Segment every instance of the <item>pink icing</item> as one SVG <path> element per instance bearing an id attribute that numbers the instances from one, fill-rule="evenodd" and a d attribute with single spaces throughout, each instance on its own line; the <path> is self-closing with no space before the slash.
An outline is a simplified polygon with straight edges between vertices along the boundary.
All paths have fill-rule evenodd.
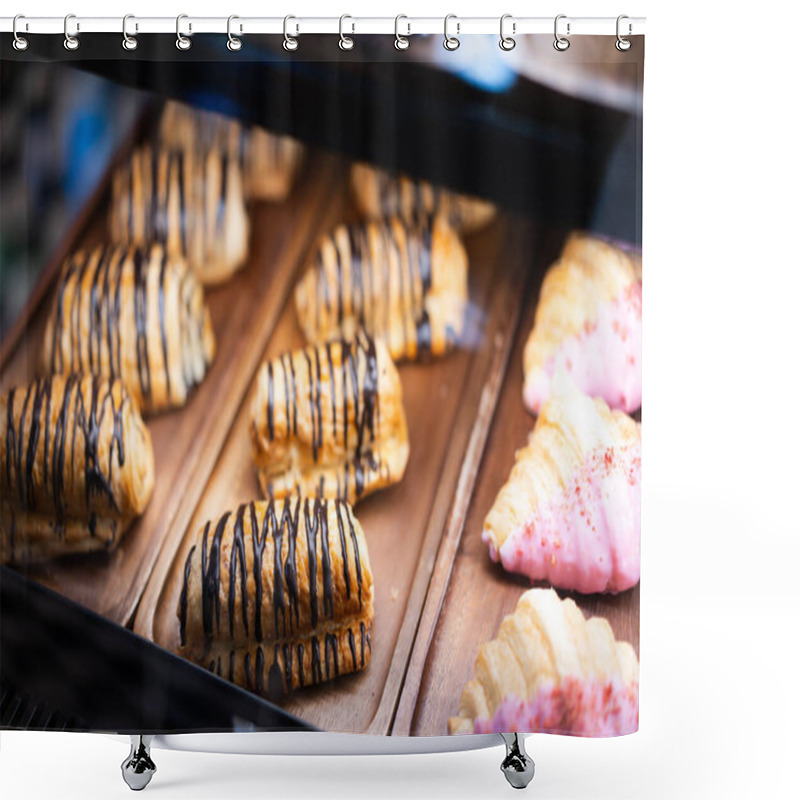
<path id="1" fill-rule="evenodd" d="M 597 318 L 593 323 L 587 322 L 579 334 L 565 339 L 541 369 L 534 371 L 527 377 L 524 389 L 524 403 L 530 411 L 537 414 L 550 394 L 553 375 L 560 369 L 565 370 L 584 393 L 594 397 L 601 397 L 612 407 L 629 413 L 641 407 L 642 391 L 642 282 L 631 284 L 625 293 L 611 302 L 599 304 Z"/>
<path id="2" fill-rule="evenodd" d="M 533 580 L 546 580 L 553 586 L 585 593 L 625 591 L 638 583 L 640 576 L 640 554 L 641 442 L 634 442 L 621 447 L 600 447 L 591 452 L 573 478 L 546 503 L 540 505 L 532 517 L 509 535 L 498 551 L 485 530 L 482 538 L 489 546 L 491 559 L 500 561 L 506 570 L 526 575 Z"/>
<path id="3" fill-rule="evenodd" d="M 544 683 L 533 697 L 522 700 L 513 696 L 504 697 L 491 718 L 477 718 L 474 725 L 475 733 L 542 732 L 595 737 L 606 737 L 630 734 L 638 731 L 639 715 L 639 690 L 638 681 L 628 685 L 618 678 L 607 680 L 566 677 L 557 685 L 551 682 Z"/>

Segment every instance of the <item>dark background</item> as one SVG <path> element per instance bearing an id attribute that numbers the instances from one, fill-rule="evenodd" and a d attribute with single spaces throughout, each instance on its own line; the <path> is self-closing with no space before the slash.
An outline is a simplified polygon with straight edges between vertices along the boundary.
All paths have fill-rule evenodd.
<path id="1" fill-rule="evenodd" d="M 415 60 L 379 37 L 361 37 L 355 50 L 342 54 L 334 37 L 305 37 L 300 50 L 287 55 L 271 37 L 247 37 L 247 46 L 237 54 L 226 51 L 224 37 L 197 37 L 189 51 L 177 52 L 172 35 L 143 36 L 136 52 L 123 51 L 117 34 L 85 36 L 75 54 L 66 53 L 58 36 L 32 37 L 30 49 L 20 54 L 10 46 L 11 36 L 0 37 L 0 332 L 15 320 L 51 251 L 104 172 L 114 151 L 144 109 L 171 97 L 289 134 L 307 143 L 490 199 L 499 205 L 562 228 L 586 228 L 641 245 L 641 113 L 641 59 L 631 59 L 616 66 L 640 92 L 633 113 L 563 93 L 521 76 L 507 65 L 493 38 L 480 49 L 473 40 L 451 55 L 432 37 L 414 45 Z"/>

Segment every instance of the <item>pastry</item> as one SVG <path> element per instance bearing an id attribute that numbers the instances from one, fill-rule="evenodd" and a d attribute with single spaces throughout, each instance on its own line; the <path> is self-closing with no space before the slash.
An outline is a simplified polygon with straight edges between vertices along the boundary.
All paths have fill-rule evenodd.
<path id="1" fill-rule="evenodd" d="M 375 220 L 396 214 L 409 223 L 423 215 L 444 215 L 455 229 L 465 234 L 474 232 L 488 225 L 496 216 L 496 208 L 489 202 L 454 192 L 439 186 L 435 186 L 424 180 L 415 180 L 404 175 L 394 176 L 387 172 L 363 163 L 355 163 L 351 169 L 351 181 L 358 208 L 367 218 Z"/>
<path id="2" fill-rule="evenodd" d="M 579 388 L 588 395 L 603 397 L 610 406 L 630 413 L 640 407 L 642 394 L 642 267 L 640 254 L 597 237 L 574 232 L 569 238 L 558 261 L 550 267 L 543 282 L 533 329 L 524 348 L 524 403 L 533 414 L 538 412 L 549 396 L 553 376 L 560 368 L 569 373 Z"/>
<path id="3" fill-rule="evenodd" d="M 365 669 L 371 657 L 371 627 L 374 614 L 372 577 L 364 534 L 348 503 L 334 499 L 296 497 L 247 503 L 207 524 L 197 532 L 185 563 L 182 589 L 177 610 L 180 637 L 179 653 L 243 687 L 272 697 Z"/>
<path id="4" fill-rule="evenodd" d="M 513 614 L 506 617 L 495 640 L 482 645 L 477 656 L 474 678 L 467 683 L 461 697 L 458 716 L 449 719 L 449 733 L 522 733 L 543 732 L 598 737 L 630 734 L 638 731 L 639 665 L 634 651 L 629 643 L 616 640 L 607 619 L 596 617 L 586 620 L 572 599 L 561 600 L 552 589 L 531 589 L 522 595 Z"/>
<path id="5" fill-rule="evenodd" d="M 169 254 L 184 256 L 202 283 L 213 284 L 229 278 L 245 261 L 248 251 L 249 223 L 245 209 L 241 175 L 237 160 L 218 150 L 170 150 L 144 145 L 134 151 L 129 161 L 118 169 L 113 176 L 109 230 L 112 241 L 124 244 L 147 245 L 153 242 L 165 243 Z"/>
<path id="6" fill-rule="evenodd" d="M 313 343 L 339 336 L 351 337 L 362 326 L 372 335 L 385 341 L 394 360 L 415 359 L 425 355 L 439 356 L 451 349 L 462 337 L 468 296 L 466 252 L 458 236 L 443 218 L 408 224 L 394 216 L 388 220 L 339 227 L 320 241 L 312 263 L 295 290 L 295 302 L 302 328 L 308 340 Z"/>
<path id="7" fill-rule="evenodd" d="M 641 426 L 622 412 L 610 411 L 603 399 L 585 396 L 566 378 L 557 379 L 556 391 L 543 406 L 526 446 L 516 453 L 516 462 L 484 522 L 483 539 L 489 546 L 492 559 L 500 561 L 506 570 L 528 576 L 532 580 L 546 580 L 554 586 L 583 593 L 607 592 L 616 593 L 633 587 L 640 579 Z"/>
<path id="8" fill-rule="evenodd" d="M 27 564 L 67 554 L 112 550 L 134 518 L 144 512 L 154 485 L 154 458 L 149 431 L 143 423 L 137 407 L 120 381 L 85 375 L 44 377 L 28 385 L 10 390 L 0 398 L 0 482 L 3 487 L 0 518 L 0 552 L 3 563 Z"/>
<path id="9" fill-rule="evenodd" d="M 159 141 L 167 147 L 177 149 L 218 149 L 238 161 L 242 172 L 245 197 L 252 200 L 277 201 L 285 199 L 291 191 L 303 154 L 303 146 L 291 137 L 272 133 L 258 126 L 246 126 L 236 120 L 214 112 L 199 109 L 169 100 L 164 107 L 159 126 Z"/>
<path id="10" fill-rule="evenodd" d="M 253 456 L 265 496 L 280 497 L 297 490 L 310 496 L 338 497 L 353 503 L 370 493 L 398 482 L 403 476 L 409 453 L 408 436 L 399 375 L 385 345 L 360 331 L 353 339 L 339 339 L 286 354 L 262 364 L 256 379 L 256 390 L 251 409 Z"/>
<path id="11" fill-rule="evenodd" d="M 65 261 L 45 332 L 42 367 L 47 374 L 85 372 L 120 379 L 143 411 L 156 411 L 185 404 L 191 389 L 202 381 L 215 353 L 215 340 L 202 287 L 180 257 L 166 255 L 163 245 L 153 245 L 146 249 L 106 246 L 76 253 Z"/>

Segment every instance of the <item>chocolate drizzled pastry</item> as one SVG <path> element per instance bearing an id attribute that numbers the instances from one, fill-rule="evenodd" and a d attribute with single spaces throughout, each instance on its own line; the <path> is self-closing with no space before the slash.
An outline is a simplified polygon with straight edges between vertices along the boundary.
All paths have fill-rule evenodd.
<path id="1" fill-rule="evenodd" d="M 65 261 L 45 333 L 43 355 L 43 372 L 52 374 L 82 372 L 120 379 L 143 411 L 155 411 L 183 405 L 192 389 L 202 381 L 215 353 L 215 340 L 202 287 L 181 258 L 168 256 L 163 245 L 153 245 L 146 249 L 106 246 L 76 253 Z"/>
<path id="2" fill-rule="evenodd" d="M 484 200 L 454 192 L 423 180 L 416 180 L 402 174 L 396 175 L 363 163 L 357 163 L 351 167 L 351 186 L 359 209 L 366 217 L 375 220 L 396 214 L 406 221 L 412 221 L 421 215 L 443 215 L 455 229 L 465 234 L 477 231 L 490 223 L 496 215 L 496 207 Z"/>
<path id="3" fill-rule="evenodd" d="M 246 126 L 236 120 L 214 112 L 199 109 L 169 100 L 165 105 L 160 121 L 158 134 L 160 142 L 167 147 L 177 149 L 215 149 L 238 161 L 241 171 L 246 199 L 274 201 L 284 200 L 290 193 L 303 156 L 303 145 L 289 136 L 275 134 L 257 126 Z"/>
<path id="4" fill-rule="evenodd" d="M 320 241 L 311 265 L 296 288 L 295 299 L 299 320 L 308 341 L 315 343 L 338 336 L 351 337 L 360 326 L 377 339 L 385 341 L 394 360 L 415 359 L 425 355 L 441 356 L 458 343 L 462 336 L 468 296 L 466 252 L 458 236 L 444 218 L 422 219 L 408 223 L 396 216 L 383 221 L 340 226 Z"/>
<path id="5" fill-rule="evenodd" d="M 176 613 L 180 630 L 180 654 L 247 689 L 275 697 L 294 689 L 310 686 L 364 669 L 369 663 L 371 651 L 371 626 L 374 614 L 372 577 L 364 534 L 349 505 L 340 500 L 292 496 L 278 500 L 251 502 L 206 523 L 196 534 L 183 569 L 183 585 Z"/>
<path id="6" fill-rule="evenodd" d="M 172 150 L 144 145 L 134 151 L 129 161 L 118 169 L 113 176 L 109 224 L 111 240 L 123 244 L 147 245 L 152 242 L 164 243 L 169 254 L 183 256 L 203 284 L 214 284 L 229 278 L 245 261 L 248 251 L 249 223 L 245 208 L 241 173 L 237 160 L 218 150 Z"/>
<path id="7" fill-rule="evenodd" d="M 408 435 L 399 375 L 385 345 L 359 330 L 354 338 L 336 340 L 288 353 L 263 364 L 257 374 L 255 395 L 251 406 L 253 455 L 262 488 L 266 496 L 281 497 L 295 491 L 314 496 L 338 497 L 353 503 L 370 493 L 398 482 L 403 476 L 409 453 Z"/>
<path id="8" fill-rule="evenodd" d="M 0 559 L 4 563 L 33 563 L 65 554 L 112 550 L 134 518 L 143 512 L 151 496 L 154 480 L 154 459 L 150 436 L 135 404 L 120 381 L 76 374 L 39 379 L 30 385 L 15 388 L 0 397 L 0 483 L 3 489 L 0 504 Z"/>

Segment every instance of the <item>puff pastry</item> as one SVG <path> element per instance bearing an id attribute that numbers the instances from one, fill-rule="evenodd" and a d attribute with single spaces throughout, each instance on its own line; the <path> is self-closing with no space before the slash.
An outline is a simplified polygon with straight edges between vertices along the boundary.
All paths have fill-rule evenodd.
<path id="1" fill-rule="evenodd" d="M 218 150 L 171 150 L 145 145 L 135 150 L 128 162 L 117 169 L 113 177 L 109 229 L 112 241 L 123 244 L 145 245 L 155 242 L 165 243 L 169 254 L 183 256 L 203 284 L 214 284 L 229 278 L 245 261 L 248 251 L 249 223 L 245 208 L 241 173 L 237 160 Z"/>
<path id="2" fill-rule="evenodd" d="M 185 564 L 177 615 L 180 631 L 179 653 L 241 686 L 272 697 L 365 669 L 370 661 L 373 612 L 373 585 L 366 542 L 360 526 L 347 503 L 335 499 L 294 497 L 248 503 L 207 523 L 196 535 Z"/>
<path id="3" fill-rule="evenodd" d="M 178 102 L 168 101 L 165 105 L 159 125 L 159 140 L 165 147 L 179 149 L 217 149 L 238 161 L 243 177 L 245 198 L 254 200 L 277 201 L 285 199 L 290 193 L 303 156 L 303 146 L 291 137 L 272 133 L 258 126 L 246 126 L 235 120 L 214 112 L 196 109 Z"/>
<path id="4" fill-rule="evenodd" d="M 137 407 L 121 383 L 94 376 L 75 374 L 42 378 L 27 386 L 15 388 L 0 397 L 0 481 L 3 487 L 0 517 L 0 553 L 3 563 L 27 564 L 63 555 L 113 549 L 133 519 L 145 510 L 154 486 L 154 458 L 149 432 L 142 420 Z"/>
<path id="5" fill-rule="evenodd" d="M 483 645 L 477 656 L 474 678 L 467 683 L 461 697 L 458 715 L 449 720 L 449 733 L 546 732 L 595 737 L 624 735 L 638 731 L 639 664 L 630 643 L 616 640 L 607 619 L 596 617 L 586 620 L 572 599 L 561 600 L 552 589 L 531 589 L 522 595 L 514 612 L 503 620 L 496 639 Z"/>
<path id="6" fill-rule="evenodd" d="M 393 359 L 415 359 L 425 355 L 439 356 L 450 350 L 462 337 L 468 296 L 467 275 L 467 256 L 459 237 L 443 218 L 407 223 L 394 216 L 388 220 L 339 227 L 320 241 L 312 264 L 296 288 L 295 297 L 297 312 L 306 338 L 313 343 L 339 336 L 351 337 L 359 327 L 364 327 L 370 334 L 386 342 Z"/>
<path id="7" fill-rule="evenodd" d="M 385 345 L 360 331 L 353 339 L 339 339 L 286 354 L 263 364 L 259 371 L 251 410 L 253 455 L 262 488 L 266 496 L 281 497 L 296 490 L 306 494 L 340 498 L 354 503 L 370 493 L 401 481 L 409 455 L 407 427 L 399 375 Z"/>
<path id="8" fill-rule="evenodd" d="M 631 412 L 640 407 L 642 392 L 642 270 L 641 255 L 630 248 L 615 245 L 603 239 L 581 233 L 573 233 L 568 239 L 560 257 L 548 270 L 543 283 L 533 329 L 524 349 L 524 403 L 532 413 L 537 413 L 550 394 L 553 375 L 561 368 L 569 373 L 581 390 L 590 395 L 603 397 L 611 407 Z"/>
<path id="9" fill-rule="evenodd" d="M 45 373 L 85 372 L 120 379 L 143 411 L 155 411 L 183 405 L 193 387 L 202 381 L 215 353 L 215 340 L 202 287 L 180 258 L 168 256 L 162 245 L 153 245 L 146 249 L 106 246 L 76 253 L 65 261 L 44 337 L 43 366 Z"/>
<path id="10" fill-rule="evenodd" d="M 640 573 L 641 425 L 620 411 L 611 411 L 601 398 L 590 398 L 580 393 L 568 378 L 557 378 L 556 393 L 544 404 L 526 447 L 518 451 L 510 477 L 500 491 L 484 523 L 483 540 L 489 544 L 491 559 L 500 561 L 506 570 L 528 576 L 532 580 L 546 580 L 554 586 L 583 593 L 620 592 L 637 584 Z"/>
<path id="11" fill-rule="evenodd" d="M 410 222 L 423 215 L 444 215 L 455 229 L 465 234 L 474 232 L 488 225 L 496 216 L 496 207 L 490 203 L 477 198 L 456 193 L 423 180 L 415 180 L 404 175 L 394 176 L 387 172 L 363 163 L 355 163 L 351 169 L 351 183 L 359 210 L 368 218 L 375 220 L 395 214 Z"/>

